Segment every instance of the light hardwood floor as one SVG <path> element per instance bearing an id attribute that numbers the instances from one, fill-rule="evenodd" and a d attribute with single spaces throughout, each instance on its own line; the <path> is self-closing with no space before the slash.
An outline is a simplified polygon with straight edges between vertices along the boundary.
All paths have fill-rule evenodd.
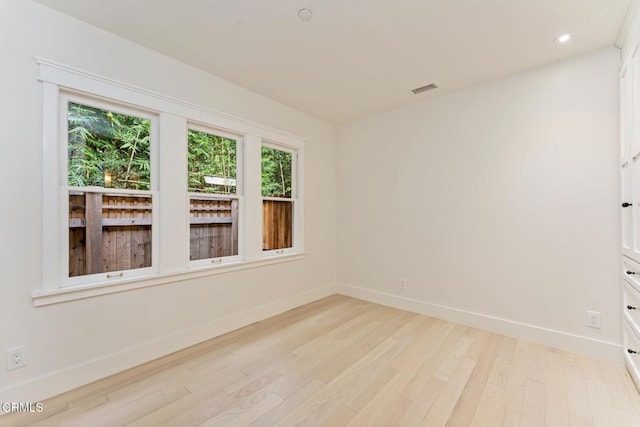
<path id="1" fill-rule="evenodd" d="M 45 401 L 43 414 L 12 414 L 0 417 L 0 425 L 71 426 L 270 426 L 318 425 L 339 426 L 519 426 L 640 426 L 640 398 L 623 366 L 605 362 L 456 324 L 336 295 L 290 311 L 191 348 Z"/>

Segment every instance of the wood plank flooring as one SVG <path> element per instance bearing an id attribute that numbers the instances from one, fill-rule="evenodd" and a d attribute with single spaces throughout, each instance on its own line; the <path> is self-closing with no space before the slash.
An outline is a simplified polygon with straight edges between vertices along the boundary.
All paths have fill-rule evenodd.
<path id="1" fill-rule="evenodd" d="M 623 366 L 594 359 L 436 319 L 335 295 L 225 335 L 204 343 L 45 401 L 42 414 L 11 414 L 0 417 L 0 426 L 298 426 L 557 426 L 640 426 L 640 398 Z"/>

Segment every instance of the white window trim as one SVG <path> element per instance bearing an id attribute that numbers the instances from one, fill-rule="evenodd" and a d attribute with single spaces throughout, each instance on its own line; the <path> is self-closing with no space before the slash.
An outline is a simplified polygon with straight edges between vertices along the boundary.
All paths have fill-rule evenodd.
<path id="1" fill-rule="evenodd" d="M 301 192 L 299 190 L 299 160 L 302 156 L 300 153 L 300 149 L 275 142 L 263 140 L 261 146 L 270 148 L 286 152 L 291 153 L 292 157 L 292 165 L 291 178 L 292 186 L 291 197 L 261 197 L 262 201 L 268 200 L 289 202 L 292 203 L 292 230 L 293 236 L 292 243 L 292 247 L 286 248 L 263 251 L 264 257 L 274 257 L 292 253 L 296 253 L 300 251 L 301 239 L 299 237 L 301 230 L 299 227 L 299 220 L 302 216 L 299 212 L 299 208 L 298 197 Z"/>
<path id="2" fill-rule="evenodd" d="M 196 260 L 190 260 L 190 250 L 186 253 L 187 259 L 188 267 L 192 269 L 205 267 L 218 266 L 223 264 L 241 262 L 244 258 L 244 244 L 245 238 L 243 220 L 245 214 L 244 197 L 244 154 L 244 136 L 217 129 L 203 123 L 187 122 L 187 130 L 193 130 L 213 135 L 235 140 L 236 144 L 236 194 L 223 194 L 199 192 L 188 192 L 187 197 L 187 218 L 190 218 L 190 200 L 191 196 L 200 197 L 204 197 L 212 199 L 234 199 L 238 200 L 238 244 L 238 254 L 229 256 Z M 190 232 L 186 236 L 188 247 L 190 247 Z"/>
<path id="3" fill-rule="evenodd" d="M 148 276 L 118 280 L 107 283 L 100 283 L 70 288 L 63 288 L 48 290 L 32 290 L 33 305 L 37 307 L 111 294 L 161 285 L 175 283 L 193 279 L 249 269 L 265 267 L 271 265 L 302 260 L 306 258 L 307 253 L 297 253 L 267 259 L 230 263 L 212 268 L 210 266 L 179 273 L 161 273 Z"/>
<path id="4" fill-rule="evenodd" d="M 39 66 L 39 80 L 43 85 L 43 272 L 42 287 L 31 292 L 35 305 L 39 306 L 180 281 L 188 279 L 305 258 L 303 242 L 303 155 L 305 138 L 141 88 L 40 58 L 35 58 Z M 169 204 L 163 192 L 167 177 L 152 177 L 152 185 L 156 185 L 159 193 L 153 200 L 153 230 L 159 229 L 159 238 L 152 237 L 160 249 L 153 251 L 152 257 L 159 257 L 160 262 L 153 262 L 153 271 L 134 277 L 120 277 L 68 287 L 61 287 L 62 259 L 67 259 L 69 253 L 61 252 L 60 242 L 68 239 L 68 221 L 62 234 L 61 198 L 63 193 L 60 178 L 60 148 L 61 120 L 67 120 L 60 113 L 61 98 L 64 93 L 79 94 L 82 99 L 104 99 L 107 105 L 123 106 L 136 112 L 158 114 L 159 140 L 156 154 L 160 159 L 158 170 L 167 164 L 167 156 L 163 159 L 163 147 L 177 142 L 163 140 L 172 129 L 175 138 L 177 126 L 181 124 L 185 127 L 195 124 L 241 136 L 243 141 L 244 214 L 238 228 L 243 230 L 243 251 L 239 253 L 239 260 L 231 260 L 224 264 L 190 268 L 188 260 L 188 245 L 184 244 L 167 246 L 163 239 L 170 217 L 177 221 L 181 215 L 167 215 L 160 211 Z M 274 255 L 262 252 L 261 214 L 248 214 L 260 202 L 260 170 L 250 170 L 260 166 L 260 146 L 271 143 L 278 147 L 289 147 L 297 152 L 297 181 L 298 195 L 294 226 L 295 252 Z M 184 185 L 178 209 L 188 208 L 188 194 Z M 181 251 L 186 254 L 187 262 L 177 260 L 173 255 Z M 186 130 L 183 144 L 179 144 L 186 157 Z M 188 219 L 182 216 L 185 220 L 183 225 L 188 236 Z M 69 204 L 65 199 L 63 206 Z"/>
<path id="5" fill-rule="evenodd" d="M 69 236 L 69 191 L 77 191 L 107 194 L 140 195 L 150 195 L 152 199 L 151 256 L 151 266 L 143 268 L 120 270 L 69 277 L 69 238 L 61 238 L 59 242 L 59 251 L 60 273 L 59 283 L 61 288 L 82 286 L 88 284 L 104 282 L 110 282 L 118 278 L 130 278 L 141 277 L 159 272 L 159 237 L 158 180 L 158 170 L 157 153 L 158 149 L 159 117 L 152 112 L 140 109 L 119 103 L 107 101 L 65 90 L 60 90 L 59 97 L 59 130 L 59 173 L 56 181 L 60 183 L 58 189 L 61 199 L 58 205 L 60 222 L 59 236 Z M 127 190 L 93 186 L 78 187 L 68 185 L 68 143 L 63 141 L 67 141 L 68 135 L 68 106 L 70 102 L 104 110 L 108 110 L 149 120 L 151 124 L 150 175 L 150 190 Z"/>

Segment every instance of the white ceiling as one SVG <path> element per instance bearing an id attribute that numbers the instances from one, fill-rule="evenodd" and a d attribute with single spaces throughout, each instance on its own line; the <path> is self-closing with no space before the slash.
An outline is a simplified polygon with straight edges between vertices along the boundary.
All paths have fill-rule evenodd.
<path id="1" fill-rule="evenodd" d="M 192 65 L 327 121 L 341 123 L 408 104 L 519 71 L 614 44 L 631 0 L 267 0 L 36 0 L 41 3 Z M 436 81 L 440 89 L 417 96 L 409 90 Z M 313 9 L 313 19 L 307 23 L 297 19 L 297 11 L 303 6 Z M 554 44 L 554 38 L 564 32 L 571 32 L 574 39 L 567 45 Z"/>

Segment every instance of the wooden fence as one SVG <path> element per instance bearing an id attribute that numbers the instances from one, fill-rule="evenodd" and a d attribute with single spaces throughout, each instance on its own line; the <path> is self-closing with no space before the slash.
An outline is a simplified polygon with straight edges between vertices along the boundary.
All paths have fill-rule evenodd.
<path id="1" fill-rule="evenodd" d="M 151 266 L 151 252 L 152 203 L 151 196 L 73 192 L 70 196 L 69 211 L 69 277 L 98 273 L 147 267 Z"/>
<path id="2" fill-rule="evenodd" d="M 293 237 L 293 202 L 286 201 L 264 200 L 263 203 L 263 250 L 272 250 L 292 247 Z"/>
<path id="3" fill-rule="evenodd" d="M 202 197 L 192 196 L 190 204 L 190 259 L 194 260 L 214 258 L 238 254 L 238 201 L 234 199 L 213 199 Z"/>
<path id="4" fill-rule="evenodd" d="M 135 195 L 81 192 L 72 192 L 69 197 L 69 277 L 149 267 L 152 261 L 152 200 L 150 195 Z M 190 203 L 190 260 L 215 258 L 238 254 L 238 201 L 234 199 L 214 199 L 192 195 Z M 263 205 L 263 251 L 292 247 L 292 231 L 293 207 L 291 202 L 264 200 Z"/>

